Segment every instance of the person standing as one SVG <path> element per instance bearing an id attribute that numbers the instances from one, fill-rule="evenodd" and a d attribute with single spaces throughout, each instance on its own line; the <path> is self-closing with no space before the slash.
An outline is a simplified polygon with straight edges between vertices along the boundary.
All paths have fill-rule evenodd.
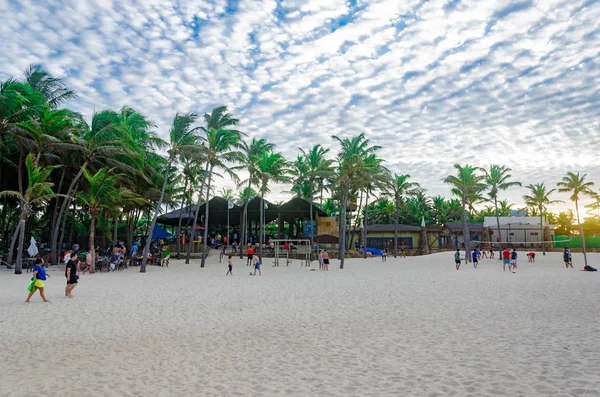
<path id="1" fill-rule="evenodd" d="M 404 243 L 402 243 L 400 247 L 400 257 L 402 258 L 406 258 L 405 251 Z"/>
<path id="2" fill-rule="evenodd" d="M 231 253 L 228 257 L 228 273 L 227 271 L 226 276 L 229 275 L 233 275 L 232 272 L 232 256 Z"/>
<path id="3" fill-rule="evenodd" d="M 382 262 L 386 262 L 388 253 L 388 249 L 386 248 L 384 248 L 384 250 L 382 254 Z"/>
<path id="4" fill-rule="evenodd" d="M 35 266 L 33 268 L 32 286 L 29 294 L 25 302 L 29 303 L 31 298 L 35 292 L 39 290 L 40 296 L 44 302 L 50 302 L 46 298 L 44 292 L 45 282 L 47 277 L 50 277 L 50 275 L 46 273 L 46 270 L 43 266 L 44 262 L 42 258 L 37 258 L 35 262 Z"/>
<path id="5" fill-rule="evenodd" d="M 322 271 L 323 269 L 323 250 L 319 250 L 318 263 L 319 261 L 319 270 Z"/>
<path id="6" fill-rule="evenodd" d="M 477 247 L 473 252 L 472 250 L 472 260 L 474 268 L 477 268 L 478 264 L 479 255 L 479 251 Z"/>
<path id="7" fill-rule="evenodd" d="M 563 254 L 563 258 L 565 265 L 566 268 L 573 267 L 572 265 L 572 261 L 571 252 L 569 248 L 570 247 L 565 247 L 564 250 Z"/>
<path id="8" fill-rule="evenodd" d="M 257 271 L 260 277 L 262 275 L 261 270 L 261 265 L 259 257 L 256 255 L 253 256 L 254 266 L 254 271 L 253 276 L 256 276 L 257 273 Z"/>
<path id="9" fill-rule="evenodd" d="M 250 244 L 248 244 L 247 253 L 247 266 L 253 265 L 252 264 L 252 262 L 254 254 L 254 249 L 252 245 Z"/>
<path id="10" fill-rule="evenodd" d="M 324 249 L 323 252 L 322 257 L 323 255 L 323 269 L 324 271 L 328 271 L 329 262 L 330 262 L 328 254 L 326 249 Z"/>
<path id="11" fill-rule="evenodd" d="M 494 259 L 495 258 L 494 247 L 492 244 L 488 249 L 490 254 L 490 259 Z"/>
<path id="12" fill-rule="evenodd" d="M 461 261 L 460 253 L 460 249 L 457 248 L 457 249 L 454 255 L 455 261 L 456 270 L 458 270 L 460 269 Z"/>
<path id="13" fill-rule="evenodd" d="M 511 254 L 509 250 L 505 247 L 503 251 L 502 252 L 503 267 L 503 271 L 505 271 L 507 266 L 508 266 L 509 273 L 511 269 Z"/>
<path id="14" fill-rule="evenodd" d="M 513 248 L 511 252 L 511 265 L 513 272 L 514 273 L 517 267 L 517 253 L 514 247 Z"/>
<path id="15" fill-rule="evenodd" d="M 79 263 L 78 256 L 74 253 L 71 257 L 66 266 L 65 271 L 65 275 L 67 284 L 65 291 L 65 296 L 70 298 L 72 297 L 71 293 L 77 285 L 79 276 L 78 275 L 78 271 Z"/>

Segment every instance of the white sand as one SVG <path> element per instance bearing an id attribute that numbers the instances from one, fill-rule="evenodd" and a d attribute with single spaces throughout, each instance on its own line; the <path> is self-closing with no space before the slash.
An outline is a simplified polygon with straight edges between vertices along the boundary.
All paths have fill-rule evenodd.
<path id="1" fill-rule="evenodd" d="M 134 269 L 112 274 L 83 275 L 72 299 L 64 298 L 62 271 L 51 270 L 46 290 L 51 303 L 43 304 L 37 294 L 29 305 L 24 304 L 29 276 L 0 271 L 0 396 L 422 396 L 598 396 L 600 392 L 600 319 L 598 313 L 600 274 L 581 272 L 582 254 L 575 254 L 576 269 L 564 269 L 558 252 L 539 258 L 534 265 L 521 258 L 518 274 L 503 273 L 500 261 L 484 260 L 479 269 L 454 270 L 453 252 L 389 261 L 383 265 L 379 259 L 347 260 L 347 269 L 338 271 L 335 259 L 330 273 L 312 272 L 296 263 L 288 267 L 273 268 L 265 262 L 262 277 L 248 277 L 248 268 L 236 259 L 233 277 L 225 277 L 226 266 L 214 262 L 204 269 L 172 260 L 170 268 L 149 267 L 146 275 Z M 600 255 L 590 254 L 591 265 L 600 265 Z"/>

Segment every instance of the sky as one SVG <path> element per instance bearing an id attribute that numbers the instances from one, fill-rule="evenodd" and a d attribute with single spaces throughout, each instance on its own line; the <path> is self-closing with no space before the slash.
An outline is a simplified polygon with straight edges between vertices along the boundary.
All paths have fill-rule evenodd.
<path id="1" fill-rule="evenodd" d="M 20 76 L 29 63 L 40 63 L 51 73 L 62 78 L 80 96 L 66 105 L 90 118 L 95 110 L 130 105 L 153 120 L 164 138 L 176 112 L 204 113 L 223 104 L 241 121 L 238 127 L 250 137 L 265 137 L 290 160 L 294 160 L 301 149 L 320 143 L 336 154 L 338 147 L 330 136 L 348 137 L 364 132 L 373 144 L 381 146 L 380 153 L 390 171 L 409 174 L 432 195 L 452 195 L 442 179 L 453 172 L 453 163 L 469 164 L 487 168 L 491 164 L 507 165 L 523 185 L 545 182 L 552 189 L 567 171 L 582 172 L 600 188 L 600 83 L 600 0 L 277 0 L 217 0 L 213 1 L 165 0 L 0 0 L 0 79 Z M 500 196 L 521 207 L 526 188 L 513 188 Z M 274 186 L 268 198 L 276 201 L 290 199 L 289 186 Z M 217 187 L 235 187 L 230 180 L 217 180 Z M 568 201 L 568 194 L 556 194 L 553 198 Z M 573 207 L 569 202 L 554 209 Z"/>

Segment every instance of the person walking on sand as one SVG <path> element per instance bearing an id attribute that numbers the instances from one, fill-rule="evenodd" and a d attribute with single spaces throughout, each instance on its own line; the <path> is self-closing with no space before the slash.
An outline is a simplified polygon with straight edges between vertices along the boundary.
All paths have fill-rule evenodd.
<path id="1" fill-rule="evenodd" d="M 253 256 L 254 266 L 254 271 L 253 276 L 256 276 L 257 272 L 260 277 L 262 275 L 261 270 L 261 265 L 259 257 L 256 255 Z"/>
<path id="2" fill-rule="evenodd" d="M 226 276 L 229 275 L 233 275 L 232 272 L 232 256 L 230 253 L 228 256 L 228 273 L 227 271 Z"/>
<path id="3" fill-rule="evenodd" d="M 386 248 L 384 248 L 384 250 L 382 254 L 382 262 L 386 262 L 388 253 L 388 249 Z"/>
<path id="4" fill-rule="evenodd" d="M 508 269 L 510 273 L 511 267 L 511 254 L 509 250 L 505 247 L 503 251 L 502 252 L 503 267 L 503 271 L 506 271 L 506 267 L 508 266 Z"/>
<path id="5" fill-rule="evenodd" d="M 400 247 L 400 257 L 402 258 L 406 258 L 404 246 L 404 243 L 402 243 Z"/>
<path id="6" fill-rule="evenodd" d="M 479 254 L 478 248 L 476 248 L 472 253 L 472 260 L 474 268 L 477 268 L 478 264 Z"/>
<path id="7" fill-rule="evenodd" d="M 495 258 L 494 247 L 492 244 L 488 249 L 489 251 L 490 256 L 489 257 L 490 259 L 494 259 Z"/>
<path id="8" fill-rule="evenodd" d="M 457 248 L 457 249 L 454 255 L 455 261 L 456 270 L 459 270 L 461 265 L 460 249 Z"/>
<path id="9" fill-rule="evenodd" d="M 573 268 L 572 261 L 572 255 L 570 250 L 569 247 L 565 247 L 564 250 L 563 254 L 563 258 L 566 268 L 570 268 L 569 267 Z"/>
<path id="10" fill-rule="evenodd" d="M 33 274 L 30 292 L 25 302 L 29 303 L 31 298 L 35 292 L 39 290 L 40 296 L 44 302 L 50 302 L 46 298 L 44 292 L 45 282 L 47 277 L 50 277 L 50 275 L 46 273 L 46 270 L 43 266 L 44 262 L 42 258 L 36 258 L 35 265 L 32 270 Z"/>
<path id="11" fill-rule="evenodd" d="M 254 249 L 252 245 L 250 244 L 248 244 L 247 253 L 247 266 L 251 266 L 254 254 Z"/>
<path id="12" fill-rule="evenodd" d="M 323 250 L 319 250 L 318 263 L 319 261 L 319 270 L 322 271 L 324 267 Z"/>
<path id="13" fill-rule="evenodd" d="M 324 271 L 328 271 L 328 268 L 330 260 L 326 249 L 324 249 L 323 252 L 323 269 Z"/>
<path id="14" fill-rule="evenodd" d="M 513 246 L 513 248 L 511 252 L 511 266 L 514 274 L 517 267 L 517 252 Z"/>
<path id="15" fill-rule="evenodd" d="M 74 252 L 67 264 L 65 270 L 66 283 L 65 296 L 71 298 L 72 296 L 71 294 L 73 290 L 77 285 L 79 276 L 78 277 L 78 272 L 79 262 L 78 257 L 75 252 Z"/>

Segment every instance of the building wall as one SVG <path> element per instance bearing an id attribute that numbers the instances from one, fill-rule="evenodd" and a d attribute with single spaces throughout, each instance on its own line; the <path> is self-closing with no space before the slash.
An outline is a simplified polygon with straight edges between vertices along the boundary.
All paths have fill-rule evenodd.
<path id="1" fill-rule="evenodd" d="M 387 247 L 387 243 L 391 241 L 388 248 L 393 249 L 394 243 L 394 232 L 369 232 L 367 238 L 367 247 L 381 249 Z M 420 236 L 420 232 L 398 232 L 398 248 L 404 243 L 405 248 L 412 249 L 417 249 L 419 246 Z M 436 241 L 436 234 L 428 233 L 429 245 L 433 248 L 439 248 L 439 240 Z"/>

